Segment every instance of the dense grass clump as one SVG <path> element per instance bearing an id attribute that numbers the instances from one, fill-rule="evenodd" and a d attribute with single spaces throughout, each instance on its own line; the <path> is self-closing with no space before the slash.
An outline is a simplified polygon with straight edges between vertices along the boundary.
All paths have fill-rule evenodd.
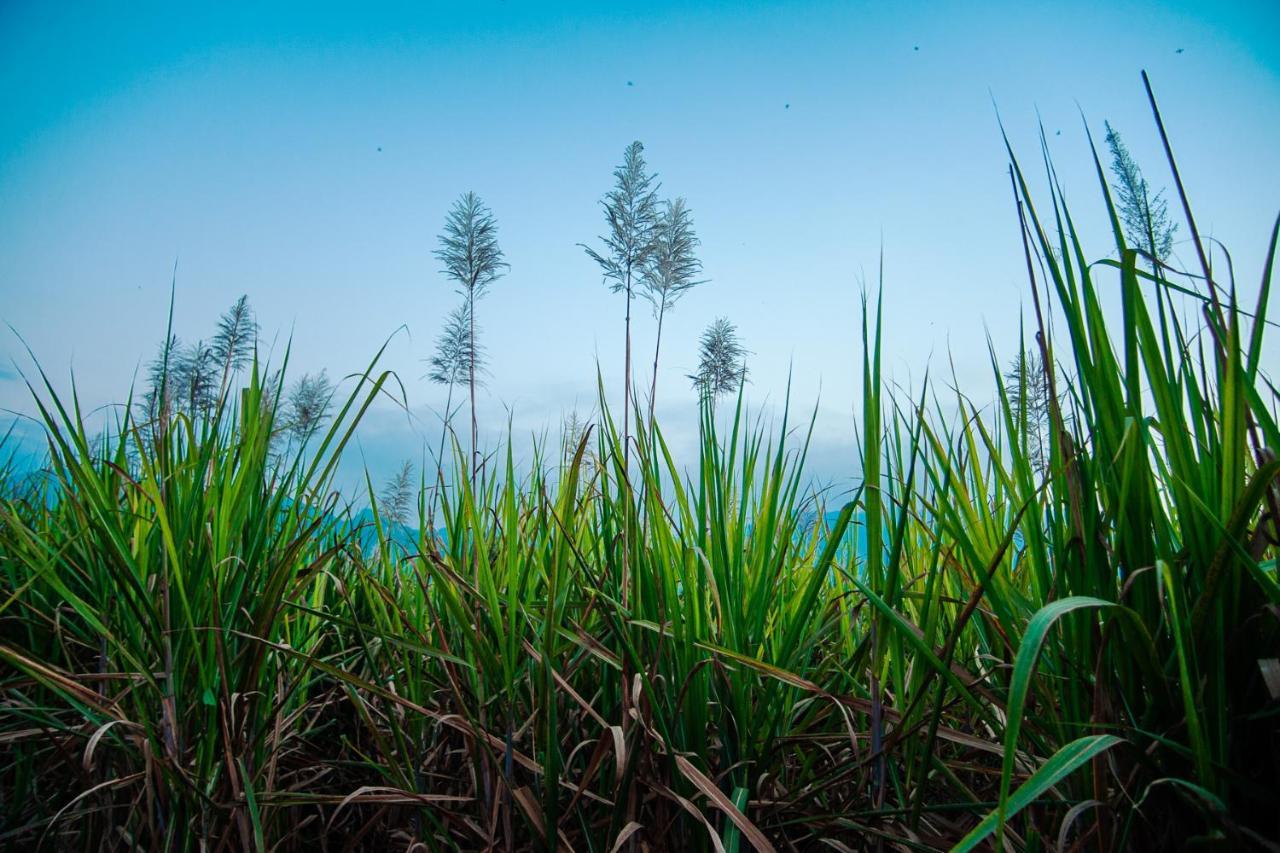
<path id="1" fill-rule="evenodd" d="M 1090 262 L 1051 169 L 1046 205 L 1040 209 L 1016 160 L 1010 165 L 1036 315 L 1033 347 L 1044 374 L 1007 387 L 993 355 L 998 398 L 982 405 L 957 390 L 900 400 L 884 395 L 878 307 L 865 307 L 860 487 L 845 507 L 828 507 L 806 487 L 806 430 L 786 417 L 774 432 L 705 405 L 697 465 L 682 471 L 649 418 L 633 415 L 626 431 L 609 418 L 524 472 L 507 449 L 477 470 L 456 444 L 449 489 L 423 489 L 416 541 L 406 548 L 374 513 L 374 548 L 332 489 L 333 468 L 357 422 L 388 379 L 369 368 L 325 434 L 301 448 L 278 441 L 279 382 L 255 367 L 247 386 L 206 415 L 139 422 L 128 408 L 106 438 L 91 439 L 80 412 L 43 385 L 38 393 L 51 459 L 42 477 L 5 482 L 0 519 L 0 846 L 51 849 L 661 849 L 682 850 L 934 848 L 1168 848 L 1198 839 L 1238 850 L 1277 837 L 1280 782 L 1277 394 L 1262 368 L 1275 233 L 1255 298 L 1245 305 L 1187 222 L 1202 268 L 1185 274 L 1127 245 L 1099 165 L 1103 212 L 1113 224 L 1114 255 Z M 1032 416 L 1027 383 L 1048 388 L 1045 423 Z M 1118 290 L 1124 308 L 1119 323 L 1101 310 L 1103 290 Z"/>

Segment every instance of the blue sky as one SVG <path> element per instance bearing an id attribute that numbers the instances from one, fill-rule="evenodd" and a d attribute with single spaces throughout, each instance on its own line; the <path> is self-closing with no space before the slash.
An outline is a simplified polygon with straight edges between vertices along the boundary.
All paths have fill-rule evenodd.
<path id="1" fill-rule="evenodd" d="M 708 284 L 688 296 L 666 321 L 658 410 L 677 444 L 688 439 L 695 404 L 685 376 L 695 367 L 697 333 L 718 314 L 733 319 L 752 353 L 752 402 L 776 405 L 792 371 L 794 401 L 819 408 L 814 464 L 821 477 L 851 476 L 859 366 L 858 303 L 885 249 L 885 363 L 904 386 L 952 360 L 966 388 L 988 384 L 987 335 L 1007 354 L 1015 344 L 1025 285 L 993 100 L 1017 149 L 1034 161 L 1040 115 L 1070 199 L 1099 256 L 1108 251 L 1079 111 L 1096 132 L 1110 119 L 1158 186 L 1167 181 L 1138 73 L 1150 72 L 1203 228 L 1229 244 L 1243 281 L 1255 283 L 1280 192 L 1280 8 L 1273 3 L 945 4 L 941 3 L 547 4 L 512 1 L 346 8 L 316 4 L 3 4 L 0 26 L 0 319 L 14 327 L 64 387 L 72 372 L 88 407 L 123 398 L 135 371 L 163 337 L 171 268 L 179 263 L 175 329 L 186 340 L 208 335 L 219 311 L 247 292 L 277 353 L 291 338 L 294 370 L 356 371 L 394 333 L 385 361 L 404 381 L 413 418 L 387 405 L 373 411 L 359 434 L 363 458 L 380 478 L 402 457 L 419 459 L 443 395 L 420 378 L 437 329 L 456 300 L 431 254 L 448 205 L 463 191 L 476 190 L 495 212 L 511 269 L 478 310 L 494 372 L 479 404 L 488 435 L 556 429 L 564 411 L 592 408 L 597 360 L 610 389 L 619 386 L 623 305 L 578 246 L 602 232 L 598 201 L 627 142 L 641 138 L 666 194 L 686 197 L 696 220 Z M 11 361 L 30 365 L 15 335 L 0 335 L 0 408 L 31 411 L 28 391 L 12 377 Z M 654 323 L 640 306 L 635 347 L 650 352 Z"/>

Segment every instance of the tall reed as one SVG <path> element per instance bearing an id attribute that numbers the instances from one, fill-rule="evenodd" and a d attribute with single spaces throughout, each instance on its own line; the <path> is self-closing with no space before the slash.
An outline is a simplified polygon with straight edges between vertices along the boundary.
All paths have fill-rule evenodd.
<path id="1" fill-rule="evenodd" d="M 1274 795 L 1280 789 L 1275 672 L 1279 657 L 1277 394 L 1264 366 L 1276 229 L 1255 295 L 1247 304 L 1188 222 L 1199 271 L 1179 272 L 1126 246 L 1099 162 L 1100 210 L 1111 221 L 1115 254 L 1091 262 L 1047 156 L 1042 202 L 1010 149 L 1010 176 L 1035 315 L 1032 340 L 1052 393 L 1047 469 L 1021 393 L 1012 393 L 992 352 L 993 402 L 933 383 L 911 398 L 889 391 L 881 374 L 880 299 L 864 303 L 859 488 L 842 508 L 809 490 L 805 464 L 812 423 L 787 404 L 776 427 L 751 418 L 745 405 L 703 404 L 696 459 L 682 467 L 656 424 L 636 419 L 632 465 L 601 393 L 599 422 L 565 449 L 539 447 L 530 466 L 517 466 L 510 444 L 472 477 L 466 449 L 454 443 L 453 474 L 432 528 L 434 496 L 421 498 L 415 543 L 373 513 L 374 548 L 332 489 L 333 465 L 387 377 L 369 366 L 325 436 L 309 448 L 273 443 L 274 411 L 262 369 L 205 420 L 180 415 L 159 431 L 124 414 L 106 439 L 93 440 L 73 394 L 66 406 L 46 381 L 34 392 L 49 441 L 49 470 L 25 488 L 9 477 L 0 506 L 0 844 L 51 849 L 622 849 L 742 850 L 978 847 L 998 841 L 1014 849 L 1156 849 L 1200 840 L 1246 848 L 1278 835 Z M 1121 316 L 1103 312 L 1106 291 L 1120 294 Z"/>

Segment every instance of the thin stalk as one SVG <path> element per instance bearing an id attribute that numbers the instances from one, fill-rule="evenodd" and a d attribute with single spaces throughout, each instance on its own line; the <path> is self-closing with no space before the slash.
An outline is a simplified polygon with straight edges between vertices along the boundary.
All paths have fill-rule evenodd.
<path id="1" fill-rule="evenodd" d="M 442 494 L 444 486 L 443 463 L 443 451 L 452 414 L 451 409 L 451 403 L 454 387 L 454 383 L 451 378 L 448 385 L 445 410 L 442 420 L 441 434 L 436 457 L 437 461 L 437 495 Z M 432 500 L 429 517 L 429 525 L 434 532 L 434 516 L 436 501 Z"/>
<path id="2" fill-rule="evenodd" d="M 469 341 L 471 356 L 468 361 L 471 425 L 471 454 L 472 458 L 471 475 L 475 477 L 479 467 L 478 432 L 476 406 L 475 353 L 475 337 L 474 304 L 475 282 L 472 281 L 468 294 Z"/>
<path id="3" fill-rule="evenodd" d="M 661 338 L 666 308 L 666 294 L 664 293 L 658 310 L 658 322 L 653 361 L 650 398 L 649 403 L 649 422 L 652 427 L 654 420 L 656 397 L 656 389 Z"/>

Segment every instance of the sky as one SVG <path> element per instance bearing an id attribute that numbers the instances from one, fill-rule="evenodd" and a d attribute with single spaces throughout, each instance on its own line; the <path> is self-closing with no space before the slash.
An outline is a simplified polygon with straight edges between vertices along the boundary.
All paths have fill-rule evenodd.
<path id="1" fill-rule="evenodd" d="M 1042 121 L 1062 183 L 1096 257 L 1110 250 L 1084 128 L 1114 124 L 1156 187 L 1169 182 L 1139 74 L 1149 72 L 1202 229 L 1229 244 L 1240 280 L 1254 288 L 1280 195 L 1280 4 L 1244 3 L 537 3 L 518 0 L 342 6 L 322 4 L 0 3 L 0 321 L 0 409 L 31 413 L 29 348 L 62 391 L 72 383 L 90 410 L 122 399 L 163 338 L 176 262 L 175 332 L 187 341 L 210 336 L 219 313 L 247 293 L 277 362 L 289 347 L 291 372 L 359 373 L 379 348 L 404 387 L 408 411 L 386 400 L 369 412 L 344 475 L 352 481 L 366 464 L 376 482 L 435 442 L 444 390 L 422 379 L 438 328 L 458 300 L 432 253 L 449 205 L 464 191 L 476 191 L 494 212 L 510 269 L 476 309 L 492 371 L 478 401 L 483 440 L 557 432 L 564 414 L 594 408 L 597 368 L 609 390 L 621 388 L 624 299 L 609 292 L 579 243 L 594 243 L 605 226 L 599 202 L 628 143 L 641 139 L 665 197 L 684 196 L 694 216 L 707 283 L 690 293 L 665 320 L 656 410 L 677 449 L 691 446 L 697 406 L 686 375 L 696 369 L 698 333 L 719 315 L 731 319 L 751 352 L 748 398 L 755 410 L 776 414 L 790 381 L 792 407 L 816 414 L 811 470 L 831 482 L 856 475 L 855 429 L 861 374 L 860 299 L 883 275 L 884 359 L 892 383 L 915 388 L 928 369 L 978 390 L 992 383 L 988 340 L 1004 358 L 1015 350 L 1028 291 L 996 110 L 1021 158 L 1036 165 Z M 647 389 L 655 324 L 644 302 L 635 304 L 636 383 Z"/>

